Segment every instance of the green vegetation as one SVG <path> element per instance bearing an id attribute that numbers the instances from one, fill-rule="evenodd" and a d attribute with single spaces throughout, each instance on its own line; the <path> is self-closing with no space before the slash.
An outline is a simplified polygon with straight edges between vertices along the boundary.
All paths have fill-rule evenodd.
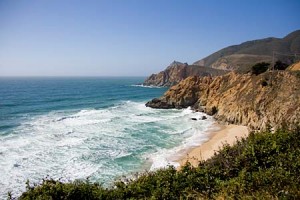
<path id="1" fill-rule="evenodd" d="M 262 63 L 258 63 L 253 66 L 252 67 L 252 71 L 251 69 L 252 74 L 258 75 L 267 71 L 269 67 L 270 64 L 269 63 L 261 62 Z"/>
<path id="2" fill-rule="evenodd" d="M 188 163 L 179 171 L 172 167 L 154 172 L 147 172 L 140 175 L 136 180 L 130 180 L 126 183 L 118 180 L 112 188 L 104 188 L 100 185 L 87 182 L 77 181 L 70 183 L 62 183 L 58 181 L 50 180 L 44 180 L 40 186 L 31 187 L 27 184 L 27 190 L 19 199 L 200 199 L 213 199 L 217 198 L 234 199 L 300 199 L 300 132 L 300 128 L 292 130 L 280 130 L 275 133 L 270 133 L 269 131 L 257 133 L 251 133 L 247 139 L 243 139 L 237 142 L 235 146 L 224 145 L 223 148 L 210 159 L 204 162 L 200 162 L 198 167 L 193 167 Z"/>
<path id="3" fill-rule="evenodd" d="M 289 65 L 285 63 L 281 62 L 283 61 L 278 60 L 278 62 L 277 60 L 274 66 L 274 70 L 285 70 Z"/>

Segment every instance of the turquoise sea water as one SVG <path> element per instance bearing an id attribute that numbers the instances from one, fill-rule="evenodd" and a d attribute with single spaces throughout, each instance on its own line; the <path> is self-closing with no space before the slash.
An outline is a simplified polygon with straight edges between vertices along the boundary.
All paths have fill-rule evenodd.
<path id="1" fill-rule="evenodd" d="M 192 121 L 191 117 L 201 117 L 204 113 L 193 113 L 190 109 L 178 110 L 158 110 L 145 107 L 145 103 L 152 98 L 161 96 L 167 88 L 160 88 L 142 87 L 136 84 L 143 82 L 143 78 L 110 78 L 97 77 L 93 78 L 0 78 L 0 167 L 1 171 L 0 186 L 0 199 L 5 198 L 6 192 L 11 191 L 15 194 L 20 194 L 25 188 L 26 179 L 33 183 L 38 183 L 47 176 L 65 181 L 88 178 L 92 181 L 96 181 L 108 186 L 117 178 L 134 172 L 138 172 L 147 169 L 153 170 L 171 164 L 176 165 L 175 159 L 185 152 L 184 149 L 197 145 L 207 139 L 206 130 L 212 125 L 213 121 L 209 116 L 207 120 Z"/>

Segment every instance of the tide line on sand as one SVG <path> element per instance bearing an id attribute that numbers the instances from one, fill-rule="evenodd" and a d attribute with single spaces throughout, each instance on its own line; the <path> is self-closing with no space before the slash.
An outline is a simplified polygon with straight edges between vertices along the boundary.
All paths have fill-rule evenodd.
<path id="1" fill-rule="evenodd" d="M 195 148 L 189 150 L 187 154 L 177 160 L 177 162 L 181 165 L 179 166 L 183 166 L 187 161 L 191 163 L 191 165 L 196 166 L 198 165 L 199 161 L 204 160 L 206 160 L 213 156 L 216 151 L 217 151 L 225 144 L 233 145 L 237 140 L 238 139 L 247 137 L 249 133 L 248 129 L 246 126 L 234 125 L 221 125 L 217 124 L 216 126 L 218 126 L 219 130 L 210 132 L 210 139 L 206 142 Z"/>

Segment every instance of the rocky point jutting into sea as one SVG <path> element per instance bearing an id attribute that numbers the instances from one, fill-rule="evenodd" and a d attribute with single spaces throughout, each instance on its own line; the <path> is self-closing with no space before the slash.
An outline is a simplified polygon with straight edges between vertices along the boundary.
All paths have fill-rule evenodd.
<path id="1" fill-rule="evenodd" d="M 195 75 L 200 76 L 215 76 L 225 74 L 227 71 L 219 69 L 210 68 L 202 66 L 193 65 L 189 65 L 186 63 L 182 63 L 177 61 L 173 61 L 165 70 L 160 72 L 157 74 L 153 74 L 146 79 L 143 84 L 149 86 L 149 85 L 162 86 L 171 86 L 176 84 L 188 77 L 191 76 Z"/>
<path id="2" fill-rule="evenodd" d="M 223 122 L 248 126 L 251 130 L 264 129 L 268 127 L 278 128 L 283 124 L 292 125 L 299 124 L 300 114 L 300 79 L 298 73 L 289 71 L 269 71 L 259 75 L 241 74 L 233 72 L 222 76 L 212 77 L 208 76 L 204 77 L 195 76 L 189 77 L 178 84 L 172 87 L 161 97 L 148 102 L 146 106 L 154 108 L 185 108 L 191 106 L 194 110 L 201 111 L 214 116 L 218 121 Z"/>

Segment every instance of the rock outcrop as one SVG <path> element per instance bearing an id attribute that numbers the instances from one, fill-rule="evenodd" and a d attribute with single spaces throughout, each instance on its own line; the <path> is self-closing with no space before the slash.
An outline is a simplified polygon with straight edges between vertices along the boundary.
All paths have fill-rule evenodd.
<path id="1" fill-rule="evenodd" d="M 166 86 L 166 87 L 174 85 L 178 83 L 189 76 L 197 75 L 198 76 L 215 76 L 224 74 L 227 71 L 210 68 L 200 66 L 190 65 L 186 64 L 188 63 L 182 63 L 175 61 L 174 61 L 163 71 L 162 71 L 157 74 L 153 74 L 145 80 L 143 84 L 149 86 L 147 85 L 162 86 Z"/>
<path id="2" fill-rule="evenodd" d="M 178 84 L 170 88 L 161 98 L 150 101 L 145 105 L 154 108 L 184 108 L 190 106 L 196 110 L 203 111 L 215 117 L 218 121 L 236 124 L 245 125 L 254 130 L 263 129 L 270 126 L 276 129 L 284 123 L 289 124 L 299 124 L 300 114 L 300 79 L 295 72 L 285 71 L 275 71 L 261 74 L 257 76 L 248 74 L 238 74 L 234 72 L 221 76 L 213 77 L 204 77 L 192 76 L 182 81 Z"/>
<path id="3" fill-rule="evenodd" d="M 287 70 L 294 71 L 300 71 L 300 61 L 296 63 L 295 63 L 290 66 L 289 66 Z"/>

